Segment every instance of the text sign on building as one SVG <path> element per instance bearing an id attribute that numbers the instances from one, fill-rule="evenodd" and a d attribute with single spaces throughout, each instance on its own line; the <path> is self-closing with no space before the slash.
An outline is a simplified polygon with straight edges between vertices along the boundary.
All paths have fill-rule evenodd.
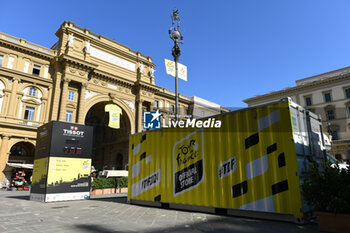
<path id="1" fill-rule="evenodd" d="M 90 49 L 90 55 L 113 64 L 124 68 L 133 71 L 135 71 L 135 64 L 131 62 L 106 52 L 91 46 Z"/>

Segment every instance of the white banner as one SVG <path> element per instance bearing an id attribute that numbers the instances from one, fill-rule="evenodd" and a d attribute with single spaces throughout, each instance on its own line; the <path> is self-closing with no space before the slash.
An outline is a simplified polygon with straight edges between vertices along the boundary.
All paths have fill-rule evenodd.
<path id="1" fill-rule="evenodd" d="M 178 76 L 179 78 L 185 80 L 183 81 L 187 81 L 187 66 L 186 66 L 182 64 L 178 63 Z"/>

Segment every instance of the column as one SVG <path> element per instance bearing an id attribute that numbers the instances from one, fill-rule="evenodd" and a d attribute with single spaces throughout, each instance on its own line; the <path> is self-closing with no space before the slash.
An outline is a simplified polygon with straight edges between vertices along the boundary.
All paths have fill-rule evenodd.
<path id="1" fill-rule="evenodd" d="M 78 114 L 78 119 L 77 123 L 82 124 L 86 123 L 85 122 L 85 118 L 84 114 L 85 110 L 85 95 L 87 84 L 88 83 L 82 83 L 80 91 L 79 101 Z"/>
<path id="2" fill-rule="evenodd" d="M 61 82 L 62 73 L 58 71 L 56 71 L 55 75 L 55 79 L 54 86 L 52 91 L 51 108 L 52 109 L 51 114 L 51 120 L 58 120 L 58 113 L 60 100 L 61 88 L 60 86 Z M 55 68 L 58 69 L 60 68 Z"/>
<path id="3" fill-rule="evenodd" d="M 0 183 L 3 183 L 5 177 L 5 173 L 4 175 L 3 171 L 5 169 L 7 161 L 8 161 L 9 153 L 8 146 L 8 142 L 10 137 L 7 135 L 2 135 L 2 138 L 0 148 Z"/>
<path id="4" fill-rule="evenodd" d="M 0 116 L 5 116 L 7 115 L 7 111 L 11 94 L 11 90 L 5 89 L 3 90 L 4 94 L 2 108 L 0 110 Z"/>
<path id="5" fill-rule="evenodd" d="M 8 107 L 7 114 L 8 112 L 8 116 L 13 117 L 14 117 L 15 111 L 17 91 L 18 84 L 20 80 L 19 78 L 15 77 L 14 79 L 13 77 L 13 82 L 11 91 L 10 100 Z"/>
<path id="6" fill-rule="evenodd" d="M 66 109 L 67 100 L 68 96 L 68 87 L 69 83 L 71 80 L 67 78 L 64 78 L 63 81 L 63 86 L 62 91 L 60 105 L 61 103 L 60 108 L 59 121 L 65 121 Z"/>
<path id="7" fill-rule="evenodd" d="M 42 101 L 41 106 L 41 111 L 39 120 L 40 122 L 44 122 L 45 123 L 46 116 L 47 112 L 47 99 L 48 101 L 47 97 L 42 97 L 41 100 Z"/>
<path id="8" fill-rule="evenodd" d="M 50 111 L 50 109 L 52 109 L 50 106 L 51 100 L 53 95 L 52 91 L 53 89 L 52 87 L 48 87 L 47 96 L 48 99 L 46 109 L 46 114 L 44 119 L 43 122 L 46 123 L 49 121 Z"/>
<path id="9" fill-rule="evenodd" d="M 143 112 L 142 109 L 143 104 L 144 100 L 138 100 L 138 107 L 137 112 L 138 110 L 137 123 L 137 132 L 141 132 L 143 128 L 142 113 Z"/>

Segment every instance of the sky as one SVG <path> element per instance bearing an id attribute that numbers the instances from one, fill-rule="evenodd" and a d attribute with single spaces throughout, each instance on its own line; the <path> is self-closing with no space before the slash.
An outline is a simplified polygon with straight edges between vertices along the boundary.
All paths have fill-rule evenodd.
<path id="1" fill-rule="evenodd" d="M 179 11 L 181 21 L 180 30 L 184 38 L 181 48 L 180 62 L 188 67 L 188 82 L 179 79 L 179 92 L 187 96 L 198 96 L 226 107 L 245 107 L 244 99 L 289 87 L 295 86 L 295 80 L 350 66 L 350 0 L 295 0 L 291 1 L 271 0 L 218 0 L 214 1 L 200 0 L 155 0 L 143 1 L 139 0 L 81 1 L 23 1 L 2 1 L 0 5 L 0 31 L 46 47 L 51 47 L 57 40 L 55 33 L 64 21 L 71 21 L 83 28 L 87 28 L 97 34 L 105 36 L 153 58 L 155 65 L 155 85 L 175 91 L 174 78 L 165 73 L 164 58 L 172 59 L 171 50 L 173 43 L 168 34 L 171 23 L 170 16 L 175 6 Z"/>

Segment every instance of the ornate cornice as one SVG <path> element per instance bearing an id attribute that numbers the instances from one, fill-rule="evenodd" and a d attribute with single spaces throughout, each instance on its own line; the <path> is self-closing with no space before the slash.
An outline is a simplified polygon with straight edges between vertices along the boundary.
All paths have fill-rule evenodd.
<path id="1" fill-rule="evenodd" d="M 141 59 L 137 55 L 137 53 L 142 54 L 138 52 L 134 52 L 135 54 L 129 52 L 133 52 L 130 48 L 115 41 L 103 36 L 99 35 L 98 34 L 97 38 L 89 36 L 88 34 L 82 33 L 86 31 L 89 32 L 91 31 L 87 29 L 81 29 L 78 27 L 72 22 L 64 22 L 59 30 L 67 34 L 71 34 L 72 32 L 75 36 L 76 35 L 85 40 L 89 40 L 94 44 L 108 52 L 113 54 L 127 59 L 133 62 L 136 62 L 141 61 L 151 67 L 155 67 L 155 64 L 148 60 L 150 57 L 143 56 L 148 59 Z M 121 47 L 129 51 L 125 51 L 114 46 L 105 43 L 100 40 L 102 38 Z M 72 28 L 73 27 L 75 27 L 80 29 L 81 31 L 76 30 Z M 67 26 L 66 27 L 67 24 L 73 26 L 72 27 Z"/>
<path id="2" fill-rule="evenodd" d="M 279 91 L 277 91 L 262 95 L 260 95 L 250 98 L 244 100 L 242 101 L 248 104 L 251 102 L 259 100 L 270 99 L 268 98 L 278 97 L 282 95 L 295 94 L 300 91 L 307 90 L 323 86 L 327 86 L 329 84 L 333 84 L 337 82 L 341 82 L 350 79 L 350 75 L 346 74 L 348 75 L 341 75 L 334 77 L 322 80 L 316 81 L 302 85 L 284 89 Z"/>
<path id="3" fill-rule="evenodd" d="M 45 86 L 50 86 L 48 85 L 52 84 L 52 79 L 43 78 L 35 75 L 33 75 L 15 70 L 6 68 L 4 67 L 0 67 L 0 75 L 7 77 L 12 79 L 16 77 L 20 79 L 22 80 L 20 81 L 25 81 L 31 83 L 37 82 L 35 83 Z"/>
<path id="4" fill-rule="evenodd" d="M 109 73 L 99 70 L 96 69 L 92 72 L 92 76 L 95 77 L 96 77 L 105 81 L 114 83 L 120 85 L 124 87 L 129 87 L 129 88 L 134 86 L 134 82 L 131 81 L 126 79 Z"/>
<path id="5" fill-rule="evenodd" d="M 87 62 L 78 58 L 73 57 L 69 55 L 68 55 L 63 54 L 58 57 L 58 61 L 62 62 L 63 64 L 68 65 L 71 67 L 87 69 L 89 72 L 93 70 L 98 67 L 98 65 L 90 62 Z"/>
<path id="6" fill-rule="evenodd" d="M 51 59 L 55 57 L 55 51 L 53 54 L 49 54 L 38 50 L 33 49 L 29 47 L 27 47 L 21 44 L 12 42 L 4 39 L 0 39 L 0 45 L 6 46 L 10 48 L 16 49 L 22 52 L 36 56 L 42 57 L 47 59 Z M 45 48 L 45 49 L 50 50 L 50 49 Z"/>
<path id="7" fill-rule="evenodd" d="M 161 88 L 155 85 L 145 82 L 141 80 L 139 80 L 135 82 L 135 86 L 139 88 L 140 92 L 142 90 L 148 91 L 154 93 L 158 92 Z"/>

